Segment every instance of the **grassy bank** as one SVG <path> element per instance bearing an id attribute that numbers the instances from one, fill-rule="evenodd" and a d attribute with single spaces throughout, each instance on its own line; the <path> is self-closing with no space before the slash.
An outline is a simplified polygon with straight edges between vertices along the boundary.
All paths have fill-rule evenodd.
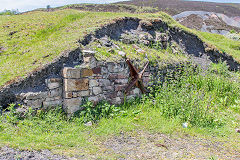
<path id="1" fill-rule="evenodd" d="M 230 150 L 240 152 L 239 144 L 240 134 L 235 132 L 235 128 L 240 126 L 240 94 L 239 75 L 228 72 L 225 65 L 213 65 L 212 69 L 207 73 L 195 72 L 189 67 L 178 73 L 169 73 L 165 83 L 161 83 L 155 86 L 151 93 L 147 96 L 126 103 L 120 106 L 112 106 L 106 103 L 102 103 L 93 108 L 90 102 L 84 105 L 85 109 L 77 114 L 73 117 L 69 118 L 63 113 L 61 109 L 56 109 L 52 111 L 46 112 L 39 110 L 35 116 L 32 116 L 32 110 L 25 114 L 25 118 L 20 118 L 13 108 L 10 108 L 10 112 L 0 117 L 0 146 L 6 145 L 23 149 L 49 149 L 56 153 L 60 153 L 70 156 L 82 154 L 105 156 L 105 151 L 101 150 L 101 142 L 113 136 L 117 136 L 121 133 L 129 133 L 133 134 L 141 131 L 153 133 L 163 133 L 173 135 L 179 137 L 187 135 L 204 138 L 209 140 L 213 138 L 217 142 L 223 142 Z M 182 123 L 188 123 L 188 128 L 182 128 Z M 84 124 L 91 121 L 93 126 L 85 126 Z"/>
<path id="2" fill-rule="evenodd" d="M 182 26 L 175 21 L 168 15 L 164 13 L 148 13 L 136 14 L 130 13 L 90 12 L 66 9 L 64 10 L 59 10 L 51 12 L 46 12 L 36 11 L 20 15 L 6 16 L 0 16 L 0 60 L 0 87 L 7 83 L 6 82 L 26 76 L 30 72 L 47 64 L 60 55 L 75 49 L 79 46 L 78 40 L 83 38 L 87 34 L 108 23 L 118 18 L 125 17 L 138 17 L 144 19 L 151 19 L 160 18 L 172 27 L 179 27 L 198 35 L 201 39 L 233 56 L 237 60 L 239 61 L 240 53 L 239 47 L 240 43 L 227 39 L 222 36 L 190 30 Z"/>

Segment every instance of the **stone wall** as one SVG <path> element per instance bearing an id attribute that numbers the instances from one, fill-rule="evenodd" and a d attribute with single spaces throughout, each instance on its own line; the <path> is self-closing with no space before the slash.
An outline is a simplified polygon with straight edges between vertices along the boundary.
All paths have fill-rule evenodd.
<path id="1" fill-rule="evenodd" d="M 23 105 L 32 107 L 34 109 L 38 109 L 42 107 L 44 108 L 48 108 L 54 106 L 62 105 L 62 93 L 63 95 L 62 89 L 63 87 L 62 82 L 62 78 L 49 78 L 51 79 L 46 79 L 45 82 L 47 87 L 47 91 L 34 92 L 22 93 L 18 95 L 17 94 L 17 99 L 18 103 L 23 104 Z"/>
<path id="2" fill-rule="evenodd" d="M 129 80 L 129 68 L 126 62 L 123 60 L 117 63 L 115 62 L 109 62 L 97 61 L 94 56 L 94 52 L 85 50 L 83 53 L 83 58 L 84 62 L 82 65 L 74 67 L 64 67 L 61 74 L 63 76 L 59 78 L 50 78 L 45 80 L 47 91 L 22 93 L 17 96 L 18 102 L 26 106 L 30 106 L 34 109 L 44 108 L 44 109 L 57 106 L 63 106 L 64 110 L 69 114 L 71 114 L 81 109 L 81 105 L 87 100 L 92 102 L 95 104 L 103 100 L 108 102 L 112 104 L 119 104 L 123 103 L 124 99 L 128 100 L 137 96 L 141 95 L 140 89 L 135 87 L 126 95 L 124 95 L 125 88 L 127 87 Z M 146 87 L 149 85 L 150 79 L 150 72 L 149 67 L 143 76 L 143 81 Z"/>
<path id="3" fill-rule="evenodd" d="M 84 63 L 77 68 L 64 67 L 63 72 L 63 99 L 64 97 L 63 103 L 64 109 L 69 113 L 73 113 L 79 110 L 82 102 L 87 100 L 92 102 L 97 103 L 102 100 L 107 101 L 112 104 L 121 104 L 124 99 L 124 91 L 128 84 L 129 78 L 129 69 L 125 61 L 120 62 L 118 63 L 97 61 L 93 55 L 85 54 L 89 51 L 85 51 L 84 58 Z M 132 97 L 140 96 L 141 92 L 139 88 L 133 88 L 126 96 L 127 99 L 134 98 Z M 150 75 L 147 71 L 142 81 L 147 85 L 150 80 Z"/>
<path id="4" fill-rule="evenodd" d="M 47 108 L 51 106 L 64 105 L 66 110 L 72 112 L 78 109 L 79 105 L 71 108 L 65 106 L 69 104 L 81 104 L 85 98 L 94 101 L 107 100 L 113 103 L 118 103 L 122 102 L 123 96 L 123 92 L 128 80 L 128 67 L 124 61 L 117 63 L 97 62 L 93 55 L 93 51 L 86 51 L 85 55 L 82 59 L 82 48 L 78 48 L 70 52 L 67 51 L 60 54 L 60 56 L 50 63 L 28 74 L 26 78 L 16 80 L 8 83 L 4 86 L 0 88 L 0 106 L 6 107 L 12 103 L 17 103 L 36 108 L 41 107 Z M 168 25 L 160 19 L 156 19 L 147 21 L 136 18 L 127 17 L 119 19 L 114 22 L 96 30 L 96 31 L 91 34 L 86 35 L 79 43 L 83 46 L 88 45 L 96 39 L 100 40 L 105 37 L 112 40 L 121 41 L 125 43 L 131 43 L 135 42 L 147 45 L 156 41 L 161 41 L 163 49 L 167 41 L 162 41 L 160 37 L 165 37 L 168 42 L 167 43 L 173 42 L 180 46 L 181 51 L 187 55 L 190 55 L 189 59 L 195 63 L 207 68 L 211 62 L 226 61 L 231 70 L 240 70 L 240 64 L 227 54 L 214 50 L 209 47 L 196 36 L 179 28 L 168 27 Z M 166 72 L 166 69 L 161 69 L 150 67 L 144 79 L 148 79 L 144 81 L 149 81 L 150 77 L 148 73 L 161 72 Z M 139 89 L 134 89 L 128 97 L 139 94 Z M 78 68 L 72 68 L 77 65 L 82 65 Z M 165 73 L 163 73 L 160 78 L 161 80 Z M 176 49 L 172 48 L 175 54 Z M 73 77 L 71 77 L 72 71 L 73 73 Z M 67 66 L 69 68 L 63 68 Z M 103 45 L 108 45 L 108 43 Z"/>

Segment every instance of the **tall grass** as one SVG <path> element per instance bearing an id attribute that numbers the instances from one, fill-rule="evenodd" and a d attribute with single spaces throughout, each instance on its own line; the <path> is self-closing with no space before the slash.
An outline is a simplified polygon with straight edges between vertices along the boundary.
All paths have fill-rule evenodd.
<path id="1" fill-rule="evenodd" d="M 46 112 L 41 110 L 35 112 L 31 109 L 24 114 L 19 114 L 15 109 L 13 105 L 11 105 L 8 112 L 0 116 L 0 146 L 7 144 L 14 147 L 22 148 L 45 149 L 64 150 L 84 148 L 93 144 L 89 141 L 89 137 L 97 139 L 98 136 L 106 136 L 110 134 L 116 134 L 122 131 L 147 130 L 153 130 L 159 132 L 172 132 L 177 129 L 179 130 L 179 126 L 186 121 L 189 125 L 188 129 L 195 128 L 201 128 L 209 130 L 219 129 L 220 135 L 226 135 L 224 127 L 234 131 L 234 127 L 240 124 L 239 119 L 235 119 L 234 115 L 240 115 L 240 86 L 238 82 L 230 78 L 216 72 L 212 73 L 212 69 L 204 73 L 197 69 L 189 66 L 174 72 L 169 71 L 164 82 L 160 82 L 153 87 L 149 95 L 145 95 L 140 98 L 127 102 L 119 106 L 110 105 L 107 103 L 100 103 L 95 107 L 89 102 L 83 105 L 84 109 L 73 116 L 69 117 L 59 108 Z M 92 121 L 92 127 L 88 127 L 83 124 Z"/>

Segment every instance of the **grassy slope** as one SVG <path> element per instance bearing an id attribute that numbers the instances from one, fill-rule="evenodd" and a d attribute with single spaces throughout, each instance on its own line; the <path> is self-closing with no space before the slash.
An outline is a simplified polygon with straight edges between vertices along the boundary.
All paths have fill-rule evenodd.
<path id="1" fill-rule="evenodd" d="M 232 150 L 240 151 L 239 145 L 239 134 L 235 133 L 234 129 L 240 125 L 239 113 L 239 83 L 226 77 L 213 74 L 207 76 L 186 74 L 188 76 L 173 84 L 167 84 L 157 90 L 155 97 L 148 97 L 140 101 L 136 101 L 132 104 L 126 104 L 121 107 L 121 112 L 112 118 L 104 118 L 92 127 L 88 127 L 84 126 L 82 117 L 68 121 L 60 115 L 54 113 L 46 115 L 39 114 L 37 117 L 29 117 L 23 120 L 19 120 L 14 114 L 6 117 L 0 117 L 0 146 L 8 145 L 14 147 L 25 149 L 50 149 L 58 153 L 62 153 L 66 155 L 83 154 L 104 154 L 106 150 L 102 150 L 101 142 L 113 135 L 117 135 L 122 132 L 138 132 L 139 128 L 145 132 L 156 133 L 168 133 L 180 136 L 188 134 L 212 139 L 212 133 L 215 137 L 217 142 L 222 142 Z M 83 12 L 74 10 L 63 10 L 52 12 L 36 12 L 25 15 L 11 16 L 4 16 L 0 17 L 1 22 L 0 44 L 5 50 L 1 55 L 0 64 L 1 68 L 0 83 L 2 85 L 7 81 L 19 76 L 23 76 L 34 69 L 52 60 L 64 51 L 73 49 L 78 47 L 77 40 L 81 39 L 84 35 L 118 17 L 130 16 L 134 16 L 142 18 L 161 18 L 168 23 L 172 27 L 181 27 L 188 31 L 196 34 L 204 40 L 217 46 L 232 55 L 236 59 L 240 57 L 240 51 L 231 47 L 240 44 L 217 35 L 199 32 L 187 29 L 177 23 L 164 13 L 150 14 L 106 13 Z M 181 124 L 187 121 L 190 125 L 188 129 L 182 129 Z M 126 52 L 131 52 L 131 48 L 125 44 Z M 19 31 L 11 36 L 8 34 L 13 31 Z M 109 158 L 117 158 L 114 155 Z M 49 55 L 46 59 L 42 57 Z M 217 66 L 215 68 L 222 68 Z"/>
<path id="2" fill-rule="evenodd" d="M 163 13 L 147 14 L 149 13 L 141 14 L 119 13 L 88 12 L 73 10 L 58 10 L 60 11 L 48 12 L 34 12 L 22 15 L 6 16 L 0 16 L 1 25 L 0 26 L 0 86 L 3 86 L 5 83 L 18 77 L 23 77 L 28 73 L 41 66 L 51 61 L 62 53 L 78 47 L 77 41 L 87 34 L 99 27 L 110 22 L 112 20 L 121 17 L 129 16 L 143 18 L 157 18 L 161 17 L 164 21 L 168 22 L 170 26 L 175 26 L 182 27 L 167 15 Z M 217 35 L 212 35 L 207 33 L 203 33 L 186 29 L 191 32 L 193 32 L 202 37 L 202 39 L 210 43 L 214 44 L 221 49 L 234 56 L 235 59 L 239 60 L 240 54 L 238 47 L 240 43 L 232 41 Z"/>
<path id="3" fill-rule="evenodd" d="M 219 49 L 220 52 L 225 52 L 233 57 L 236 61 L 240 62 L 240 42 L 229 39 L 222 35 L 215 34 L 204 32 L 199 31 L 190 29 L 180 24 L 173 19 L 168 15 L 164 13 L 161 13 L 160 17 L 166 21 L 171 27 L 177 27 L 181 28 L 190 33 L 192 33 L 196 35 L 203 41 L 210 45 L 212 45 L 218 49 Z"/>
<path id="4" fill-rule="evenodd" d="M 116 158 L 120 155 L 108 153 L 111 150 L 104 147 L 103 143 L 112 137 L 124 133 L 130 136 L 142 132 L 153 134 L 160 133 L 171 135 L 173 143 L 178 138 L 183 138 L 190 137 L 194 138 L 198 137 L 209 142 L 209 146 L 207 148 L 202 148 L 196 152 L 210 152 L 211 155 L 220 156 L 227 154 L 230 156 L 240 153 L 240 134 L 235 132 L 235 128 L 240 126 L 240 114 L 239 83 L 233 80 L 231 74 L 223 65 L 218 65 L 213 67 L 214 71 L 218 71 L 218 74 L 209 73 L 204 75 L 194 73 L 190 70 L 186 69 L 183 75 L 175 72 L 176 80 L 167 82 L 158 88 L 148 96 L 144 96 L 141 100 L 136 100 L 130 103 L 126 103 L 121 106 L 111 107 L 107 104 L 100 104 L 94 107 L 90 104 L 85 105 L 87 114 L 80 114 L 69 120 L 60 112 L 54 111 L 47 113 L 39 110 L 36 116 L 32 117 L 30 109 L 25 119 L 19 118 L 17 114 L 13 110 L 4 116 L 0 116 L 0 147 L 5 145 L 22 149 L 36 150 L 45 149 L 49 149 L 54 152 L 70 156 L 83 155 L 89 159 L 97 159 L 88 157 L 95 156 L 112 159 Z M 225 150 L 214 150 L 215 143 L 224 146 Z M 87 122 L 98 121 L 89 127 L 82 125 Z M 185 154 L 190 154 L 192 159 L 196 159 L 195 154 L 190 151 L 186 151 Z M 190 123 L 187 129 L 182 127 L 183 122 Z M 169 73 L 169 79 L 171 79 L 171 73 Z M 204 159 L 209 157 L 201 157 Z"/>

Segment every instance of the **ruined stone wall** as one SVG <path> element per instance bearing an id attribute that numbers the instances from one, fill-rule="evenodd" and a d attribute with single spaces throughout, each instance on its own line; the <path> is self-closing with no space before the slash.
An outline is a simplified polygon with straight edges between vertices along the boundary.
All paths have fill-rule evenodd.
<path id="1" fill-rule="evenodd" d="M 123 92 L 124 88 L 128 82 L 128 67 L 124 61 L 117 63 L 103 62 L 99 62 L 94 59 L 90 51 L 82 57 L 82 48 L 77 48 L 76 50 L 64 53 L 51 63 L 46 65 L 38 70 L 31 73 L 25 78 L 10 83 L 0 89 L 0 106 L 6 107 L 11 103 L 17 103 L 36 108 L 42 107 L 47 108 L 58 105 L 63 105 L 66 110 L 71 113 L 79 109 L 80 104 L 86 99 L 96 102 L 102 100 L 107 100 L 112 103 L 120 103 L 123 99 Z M 190 60 L 206 69 L 211 62 L 217 63 L 220 59 L 227 62 L 231 70 L 239 70 L 240 64 L 227 54 L 222 54 L 217 51 L 207 49 L 207 45 L 200 40 L 197 36 L 186 32 L 178 28 L 170 28 L 166 23 L 159 19 L 157 19 L 150 21 L 145 21 L 140 19 L 127 17 L 117 20 L 113 23 L 100 28 L 93 33 L 85 36 L 84 40 L 78 41 L 81 45 L 85 46 L 89 44 L 95 39 L 101 39 L 106 37 L 112 40 L 118 40 L 129 44 L 137 42 L 148 46 L 150 43 L 154 43 L 157 41 L 161 41 L 162 45 L 173 42 L 179 45 L 182 52 L 190 56 Z M 154 72 L 166 72 L 166 70 L 160 70 L 156 67 L 149 67 L 144 78 L 147 83 Z M 135 89 L 128 94 L 128 98 L 134 95 L 138 95 L 140 91 Z M 162 35 L 166 35 L 166 41 L 165 42 L 161 40 Z M 161 81 L 165 73 L 162 73 L 160 79 Z M 177 49 L 172 48 L 174 54 Z M 77 68 L 74 66 L 80 66 Z"/>
<path id="2" fill-rule="evenodd" d="M 141 92 L 139 88 L 133 87 L 131 91 L 125 95 L 124 94 L 125 88 L 127 87 L 129 80 L 129 68 L 124 60 L 118 63 L 114 62 L 105 62 L 96 60 L 93 54 L 88 54 L 89 52 L 94 53 L 91 51 L 82 51 L 86 53 L 83 55 L 84 62 L 82 65 L 75 67 L 64 67 L 61 74 L 63 76 L 60 78 L 50 78 L 45 80 L 47 91 L 35 92 L 22 93 L 17 96 L 18 102 L 26 106 L 33 107 L 33 109 L 38 109 L 42 108 L 46 109 L 52 107 L 58 106 L 62 106 L 67 113 L 71 114 L 81 109 L 81 105 L 87 100 L 92 102 L 96 104 L 102 100 L 107 101 L 112 104 L 119 104 L 123 103 L 124 99 L 128 100 L 137 96 L 141 96 Z M 150 67 L 149 67 L 143 76 L 143 82 L 147 87 L 151 78 Z"/>

